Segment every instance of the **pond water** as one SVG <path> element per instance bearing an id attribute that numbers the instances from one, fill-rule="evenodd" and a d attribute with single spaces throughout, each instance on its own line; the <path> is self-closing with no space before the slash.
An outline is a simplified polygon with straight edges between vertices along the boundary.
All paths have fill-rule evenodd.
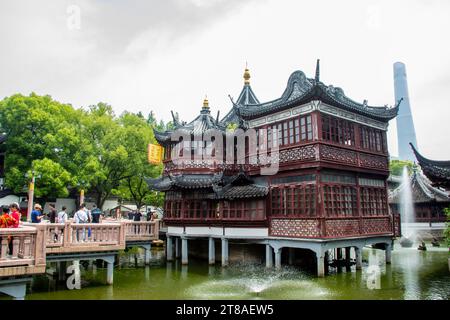
<path id="1" fill-rule="evenodd" d="M 423 252 L 413 248 L 408 249 L 400 248 L 396 243 L 392 256 L 392 265 L 384 265 L 384 251 L 366 248 L 363 251 L 363 270 L 347 272 L 338 273 L 334 272 L 324 278 L 319 278 L 296 267 L 285 266 L 279 271 L 266 269 L 263 265 L 232 265 L 226 269 L 219 266 L 208 267 L 207 261 L 190 259 L 188 266 L 182 266 L 178 261 L 166 265 L 162 249 L 153 249 L 150 266 L 143 266 L 143 253 L 133 249 L 127 253 L 121 253 L 120 266 L 115 266 L 113 286 L 105 285 L 106 269 L 92 266 L 82 263 L 81 274 L 82 290 L 68 290 L 64 282 L 59 282 L 51 275 L 36 276 L 28 289 L 26 299 L 129 299 L 133 300 L 152 299 L 425 299 L 448 300 L 450 296 L 450 277 L 447 248 L 432 248 L 428 244 L 428 251 Z M 9 299 L 3 295 L 0 299 Z"/>

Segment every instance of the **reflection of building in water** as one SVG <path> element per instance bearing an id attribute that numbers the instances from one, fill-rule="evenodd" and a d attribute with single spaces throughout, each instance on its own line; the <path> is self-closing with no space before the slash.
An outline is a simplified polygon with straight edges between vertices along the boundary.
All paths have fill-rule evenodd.
<path id="1" fill-rule="evenodd" d="M 337 248 L 356 248 L 359 260 L 361 248 L 367 244 L 382 243 L 389 253 L 394 230 L 392 217 L 388 209 L 386 181 L 389 173 L 386 133 L 389 121 L 397 115 L 398 105 L 394 108 L 369 106 L 367 102 L 359 103 L 347 97 L 342 89 L 320 82 L 319 60 L 314 78 L 309 78 L 301 71 L 295 71 L 289 78 L 286 89 L 280 98 L 268 102 L 260 103 L 250 85 L 250 72 L 245 69 L 243 90 L 232 108 L 222 120 L 212 117 L 208 99 L 204 100 L 200 113 L 193 121 L 186 123 L 173 116 L 174 129 L 163 132 L 155 131 L 155 138 L 164 148 L 164 171 L 161 178 L 147 180 L 151 189 L 165 192 L 165 214 L 164 221 L 168 228 L 167 239 L 167 259 L 173 260 L 173 247 L 182 246 L 182 262 L 188 264 L 188 242 L 192 248 L 196 243 L 192 239 L 204 239 L 208 243 L 203 252 L 207 252 L 212 265 L 217 259 L 227 266 L 228 261 L 251 257 L 251 252 L 242 250 L 248 243 L 258 246 L 266 252 L 266 264 L 271 267 L 275 254 L 275 266 L 280 267 L 283 259 L 295 263 L 295 255 L 309 250 L 316 257 L 319 275 L 324 275 L 324 264 L 328 251 Z M 236 126 L 244 132 L 234 139 L 226 139 L 228 130 Z M 270 166 L 279 168 L 275 175 L 263 175 L 262 170 Z M 245 155 L 240 162 L 239 149 Z M 253 132 L 257 147 L 252 144 Z M 232 147 L 226 149 L 228 141 Z"/>

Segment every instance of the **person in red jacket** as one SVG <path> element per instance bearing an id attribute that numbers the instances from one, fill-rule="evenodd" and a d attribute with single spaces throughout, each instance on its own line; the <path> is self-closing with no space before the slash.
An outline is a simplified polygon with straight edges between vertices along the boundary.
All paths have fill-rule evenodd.
<path id="1" fill-rule="evenodd" d="M 15 222 L 13 226 L 11 227 L 15 228 L 19 227 L 20 220 L 21 218 L 21 214 L 19 210 L 19 204 L 15 202 L 10 205 L 10 210 L 11 210 L 10 214 L 15 220 Z"/>

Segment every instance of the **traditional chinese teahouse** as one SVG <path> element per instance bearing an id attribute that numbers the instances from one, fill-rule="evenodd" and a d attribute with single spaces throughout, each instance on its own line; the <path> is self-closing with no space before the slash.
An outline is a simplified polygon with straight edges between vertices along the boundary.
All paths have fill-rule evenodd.
<path id="1" fill-rule="evenodd" d="M 237 100 L 232 100 L 232 108 L 223 119 L 213 118 L 210 113 L 209 101 L 205 99 L 198 117 L 188 124 L 174 117 L 175 130 L 154 133 L 158 143 L 165 148 L 163 174 L 161 178 L 147 180 L 152 189 L 165 192 L 165 222 L 168 227 L 167 240 L 167 260 L 172 260 L 175 246 L 175 257 L 180 255 L 184 264 L 188 263 L 188 245 L 190 240 L 207 240 L 209 261 L 212 265 L 216 260 L 215 250 L 220 239 L 221 259 L 223 265 L 227 265 L 238 242 L 240 247 L 250 244 L 265 248 L 265 260 L 268 267 L 273 266 L 273 253 L 275 253 L 275 267 L 281 267 L 282 255 L 290 262 L 296 261 L 294 255 L 308 251 L 314 255 L 318 276 L 323 276 L 331 259 L 355 263 L 357 268 L 361 268 L 361 251 L 363 246 L 372 244 L 386 250 L 386 261 L 390 262 L 394 229 L 393 218 L 388 209 L 387 180 L 389 173 L 386 133 L 389 121 L 397 115 L 398 107 L 370 106 L 367 101 L 359 103 L 347 97 L 342 89 L 320 82 L 320 69 L 318 60 L 315 77 L 310 79 L 301 71 L 295 71 L 289 78 L 286 89 L 279 99 L 260 103 L 250 84 L 250 71 L 246 69 L 244 75 L 244 86 Z M 235 138 L 229 139 L 234 127 L 238 128 Z M 244 150 L 244 162 L 239 155 L 239 149 Z M 257 144 L 251 143 L 253 133 Z"/>
<path id="2" fill-rule="evenodd" d="M 415 213 L 415 221 L 419 223 L 426 223 L 431 224 L 437 222 L 446 222 L 446 216 L 443 209 L 450 206 L 450 198 L 448 192 L 440 188 L 433 186 L 430 180 L 419 171 L 416 168 L 410 178 L 410 182 Z M 402 190 L 405 186 L 401 184 L 389 194 L 389 201 L 392 213 L 395 214 L 400 214 L 401 206 L 401 194 Z M 439 233 L 443 233 L 441 229 Z"/>

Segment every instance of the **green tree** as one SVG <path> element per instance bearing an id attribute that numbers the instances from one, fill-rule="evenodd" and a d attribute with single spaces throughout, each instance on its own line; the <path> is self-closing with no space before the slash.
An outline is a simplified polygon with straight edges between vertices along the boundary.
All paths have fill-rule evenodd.
<path id="1" fill-rule="evenodd" d="M 391 160 L 390 163 L 390 171 L 391 175 L 400 176 L 402 175 L 403 171 L 403 167 L 407 166 L 408 170 L 408 172 L 410 175 L 413 171 L 414 166 L 415 166 L 413 162 L 409 161 L 399 160 Z"/>
<path id="2" fill-rule="evenodd" d="M 66 197 L 72 190 L 82 189 L 95 195 L 97 204 L 100 208 L 109 196 L 118 192 L 125 198 L 133 200 L 139 205 L 143 203 L 161 203 L 162 195 L 150 192 L 145 182 L 144 177 L 155 177 L 161 174 L 162 166 L 150 166 L 147 161 L 147 143 L 156 143 L 153 134 L 153 128 L 141 114 L 123 113 L 120 117 L 116 117 L 111 106 L 105 103 L 90 106 L 87 110 L 75 109 L 70 104 L 63 104 L 53 100 L 50 96 L 39 96 L 33 93 L 28 96 L 17 94 L 0 101 L 0 132 L 7 135 L 7 139 L 1 148 L 7 149 L 5 163 L 6 185 L 16 193 L 26 190 L 32 171 L 38 176 L 35 189 L 36 196 L 44 198 Z"/>
<path id="3" fill-rule="evenodd" d="M 55 179 L 62 178 L 58 176 L 65 170 L 63 180 L 68 182 L 72 179 L 71 170 L 66 167 L 79 145 L 74 125 L 79 119 L 81 112 L 74 109 L 71 105 L 63 104 L 53 100 L 50 96 L 39 96 L 33 93 L 28 96 L 17 94 L 0 101 L 0 123 L 1 131 L 8 136 L 4 144 L 6 151 L 5 166 L 6 186 L 17 192 L 23 191 L 30 179 L 26 175 L 32 168 L 34 160 L 42 160 L 42 163 L 37 162 L 33 165 L 43 170 L 42 164 L 48 164 L 52 167 L 45 174 L 45 178 L 52 179 L 52 174 L 56 174 Z M 63 190 L 52 189 L 47 186 L 40 190 L 41 181 L 36 182 L 36 193 L 44 197 L 53 197 L 59 194 L 66 194 Z M 55 168 L 55 163 L 61 166 Z"/>
<path id="4" fill-rule="evenodd" d="M 446 240 L 447 244 L 447 245 L 450 249 L 450 206 L 449 208 L 445 208 L 444 211 L 445 212 L 447 216 L 446 229 L 444 231 L 444 236 Z"/>
<path id="5" fill-rule="evenodd" d="M 59 164 L 47 158 L 40 160 L 34 160 L 32 163 L 32 169 L 39 178 L 38 182 L 39 188 L 36 188 L 35 195 L 39 198 L 43 198 L 47 201 L 48 197 L 52 198 L 61 197 L 67 197 L 69 194 L 68 186 L 72 184 L 72 177 L 70 173 L 66 170 Z M 27 172 L 30 176 L 31 171 Z"/>
<path id="6" fill-rule="evenodd" d="M 154 203 L 158 198 L 153 191 L 148 188 L 145 178 L 156 177 L 160 175 L 162 171 L 162 165 L 152 165 L 148 163 L 147 152 L 148 143 L 156 143 L 153 133 L 152 127 L 148 123 L 132 113 L 123 113 L 119 120 L 124 129 L 124 133 L 128 138 L 126 141 L 128 148 L 134 150 L 133 160 L 133 164 L 129 169 L 129 175 L 123 179 L 117 188 L 112 192 L 123 199 L 133 201 L 139 209 L 144 205 L 157 205 Z"/>

